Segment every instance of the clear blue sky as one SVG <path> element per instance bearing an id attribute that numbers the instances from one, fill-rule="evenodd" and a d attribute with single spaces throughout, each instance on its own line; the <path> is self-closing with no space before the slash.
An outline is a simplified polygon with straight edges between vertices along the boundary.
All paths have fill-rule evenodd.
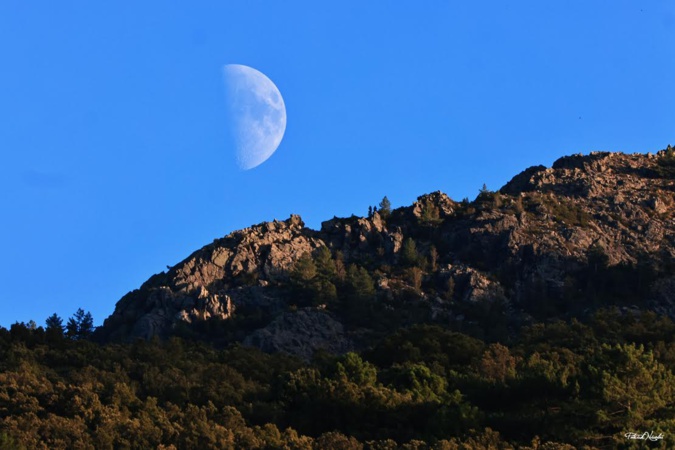
<path id="1" fill-rule="evenodd" d="M 33 319 L 40 324 L 54 311 L 66 319 L 79 307 L 90 310 L 99 325 L 122 295 L 212 240 L 249 225 L 298 213 L 311 228 L 334 216 L 362 215 L 386 194 L 395 207 L 409 204 L 421 194 L 441 189 L 455 199 L 474 198 L 483 183 L 496 190 L 526 166 L 551 163 L 561 155 L 598 150 L 653 152 L 675 142 L 675 7 L 674 1 L 527 1 L 328 2 L 266 1 L 161 2 L 23 1 L 0 1 L 0 139 L 2 176 L 0 180 L 0 326 Z M 226 108 L 221 66 L 228 63 L 245 64 L 260 70 L 276 83 L 284 98 L 288 117 L 286 134 L 276 154 L 252 171 L 239 171 L 226 142 Z"/>

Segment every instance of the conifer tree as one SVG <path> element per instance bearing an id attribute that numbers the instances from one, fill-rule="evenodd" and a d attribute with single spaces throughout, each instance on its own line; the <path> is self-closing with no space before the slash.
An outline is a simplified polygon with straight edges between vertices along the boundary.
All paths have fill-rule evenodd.
<path id="1" fill-rule="evenodd" d="M 409 266 L 416 266 L 419 261 L 419 255 L 417 251 L 415 241 L 410 238 L 406 238 L 403 244 L 401 252 L 402 259 L 403 263 Z"/>
<path id="2" fill-rule="evenodd" d="M 439 258 L 438 252 L 435 246 L 432 245 L 430 249 L 429 258 L 429 269 L 433 272 L 437 271 L 438 263 L 438 256 Z"/>
<path id="3" fill-rule="evenodd" d="M 63 321 L 60 316 L 55 313 L 46 319 L 45 323 L 46 325 L 46 333 L 48 338 L 57 339 L 62 338 L 64 334 L 64 328 Z"/>
<path id="4" fill-rule="evenodd" d="M 388 218 L 391 213 L 391 204 L 386 195 L 382 200 L 379 205 L 379 213 L 381 217 L 385 219 Z"/>
<path id="5" fill-rule="evenodd" d="M 88 337 L 92 334 L 94 329 L 93 324 L 93 318 L 90 312 L 86 312 L 81 308 L 78 309 L 73 316 L 69 318 L 66 327 L 66 335 L 72 339 L 84 339 Z"/>

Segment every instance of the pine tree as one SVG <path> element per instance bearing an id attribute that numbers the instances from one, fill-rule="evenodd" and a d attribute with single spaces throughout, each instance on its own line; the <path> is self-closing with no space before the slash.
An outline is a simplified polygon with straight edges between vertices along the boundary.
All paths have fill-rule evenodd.
<path id="1" fill-rule="evenodd" d="M 435 225 L 441 222 L 440 216 L 440 212 L 439 207 L 431 203 L 425 203 L 422 209 L 422 214 L 420 219 L 423 224 L 431 225 Z"/>
<path id="2" fill-rule="evenodd" d="M 438 263 L 438 252 L 435 246 L 432 245 L 430 249 L 429 260 L 429 269 L 433 272 L 437 271 Z"/>
<path id="3" fill-rule="evenodd" d="M 84 339 L 88 337 L 92 334 L 94 329 L 93 324 L 93 318 L 90 312 L 86 312 L 81 308 L 78 309 L 73 316 L 69 318 L 66 327 L 66 335 L 72 339 Z"/>
<path id="4" fill-rule="evenodd" d="M 60 316 L 59 316 L 55 313 L 54 313 L 46 319 L 45 323 L 46 325 L 46 329 L 48 330 L 53 329 L 60 330 L 62 333 L 64 329 L 63 322 L 63 321 Z"/>
<path id="5" fill-rule="evenodd" d="M 419 255 L 417 251 L 415 241 L 410 238 L 406 238 L 403 244 L 401 252 L 402 256 L 402 262 L 408 266 L 416 266 L 419 261 Z"/>
<path id="6" fill-rule="evenodd" d="M 93 318 L 90 312 L 86 312 L 79 325 L 79 330 L 80 338 L 86 338 L 90 337 L 94 330 L 93 322 Z"/>
<path id="7" fill-rule="evenodd" d="M 384 219 L 388 218 L 391 213 L 391 204 L 386 195 L 382 200 L 379 205 L 379 212 L 380 216 Z"/>
<path id="8" fill-rule="evenodd" d="M 46 319 L 45 323 L 46 325 L 46 334 L 49 339 L 58 339 L 63 337 L 64 333 L 64 329 L 63 320 L 55 313 Z"/>
<path id="9" fill-rule="evenodd" d="M 302 306 L 306 306 L 314 304 L 316 300 L 315 295 L 316 291 L 315 286 L 319 280 L 314 280 L 317 276 L 317 267 L 309 253 L 306 253 L 296 261 L 290 276 L 292 289 L 296 304 Z"/>
<path id="10" fill-rule="evenodd" d="M 357 301 L 366 301 L 371 299 L 375 293 L 375 288 L 374 283 L 370 275 L 366 269 L 362 267 L 354 265 L 350 265 L 347 274 L 347 281 L 350 293 L 352 298 Z"/>
<path id="11" fill-rule="evenodd" d="M 408 269 L 407 268 L 408 280 L 412 286 L 416 291 L 420 291 L 422 283 L 423 274 L 422 270 L 418 267 L 412 267 Z"/>
<path id="12" fill-rule="evenodd" d="M 335 263 L 332 258 L 332 255 L 330 251 L 325 245 L 316 250 L 315 255 L 315 263 L 318 275 L 324 280 L 333 281 L 336 275 L 336 268 Z"/>
<path id="13" fill-rule="evenodd" d="M 316 265 L 313 260 L 309 253 L 306 253 L 298 259 L 295 264 L 293 270 L 291 274 L 291 279 L 301 285 L 307 286 L 312 279 L 317 275 L 317 270 Z"/>
<path id="14" fill-rule="evenodd" d="M 77 339 L 78 337 L 78 333 L 79 329 L 77 320 L 73 317 L 70 317 L 66 325 L 66 336 L 67 336 L 72 339 Z"/>

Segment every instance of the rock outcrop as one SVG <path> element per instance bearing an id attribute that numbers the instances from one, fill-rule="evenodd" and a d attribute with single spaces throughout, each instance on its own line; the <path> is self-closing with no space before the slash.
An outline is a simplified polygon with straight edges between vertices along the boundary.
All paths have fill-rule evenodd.
<path id="1" fill-rule="evenodd" d="M 319 348 L 341 353 L 354 347 L 354 336 L 369 326 L 351 317 L 360 309 L 349 306 L 350 290 L 344 268 L 352 265 L 368 269 L 375 290 L 369 314 L 385 316 L 398 308 L 412 308 L 403 321 L 441 321 L 464 316 L 477 309 L 474 305 L 497 303 L 503 306 L 504 313 L 520 319 L 552 310 L 573 313 L 600 306 L 597 299 L 634 275 L 638 287 L 628 284 L 629 296 L 645 308 L 675 317 L 674 265 L 675 257 L 675 179 L 662 169 L 673 151 L 653 154 L 592 153 L 561 158 L 550 168 L 536 165 L 517 175 L 498 192 L 484 192 L 473 202 L 456 202 L 441 192 L 420 196 L 412 206 L 396 209 L 386 218 L 375 212 L 368 217 L 334 218 L 323 223 L 319 231 L 307 229 L 299 217 L 259 224 L 219 239 L 197 251 L 165 273 L 158 274 L 119 301 L 114 313 L 107 319 L 100 333 L 107 339 L 127 339 L 169 336 L 178 326 L 213 320 L 225 321 L 254 312 L 268 318 L 243 341 L 269 351 L 284 351 L 308 358 Z M 338 303 L 328 303 L 326 310 L 302 308 L 288 313 L 300 300 L 289 275 L 303 254 L 315 255 L 320 247 L 327 247 L 342 272 L 316 286 L 337 286 Z M 402 255 L 406 240 L 414 240 L 416 255 Z"/>
<path id="2" fill-rule="evenodd" d="M 283 313 L 274 319 L 270 324 L 263 328 L 255 331 L 243 340 L 243 344 L 257 347 L 267 352 L 283 352 L 296 355 L 309 361 L 316 351 L 323 350 L 335 354 L 342 354 L 354 349 L 354 344 L 347 335 L 342 324 L 326 311 L 304 308 L 296 311 Z"/>

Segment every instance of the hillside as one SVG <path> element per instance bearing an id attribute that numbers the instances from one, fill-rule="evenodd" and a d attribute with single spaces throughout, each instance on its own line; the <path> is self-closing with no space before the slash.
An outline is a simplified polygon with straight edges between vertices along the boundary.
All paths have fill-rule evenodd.
<path id="1" fill-rule="evenodd" d="M 525 169 L 497 192 L 482 190 L 474 201 L 456 201 L 440 192 L 420 196 L 413 205 L 389 211 L 380 209 L 364 217 L 334 218 L 323 223 L 320 230 L 307 229 L 299 217 L 259 224 L 215 240 L 164 272 L 156 275 L 121 299 L 99 333 L 100 339 L 116 341 L 176 335 L 202 338 L 223 344 L 239 341 L 269 351 L 283 351 L 309 359 L 318 348 L 337 353 L 366 347 L 399 327 L 421 322 L 448 326 L 488 340 L 506 339 L 522 326 L 540 321 L 586 316 L 599 307 L 618 306 L 624 311 L 652 310 L 675 318 L 675 278 L 672 270 L 675 245 L 673 153 L 670 149 L 654 154 L 595 153 L 563 157 L 550 168 L 538 166 Z"/>
<path id="2" fill-rule="evenodd" d="M 597 153 L 561 158 L 550 168 L 532 167 L 517 175 L 497 193 L 482 189 L 475 201 L 455 201 L 439 192 L 421 196 L 413 205 L 390 211 L 385 201 L 366 217 L 332 218 L 318 230 L 307 229 L 299 217 L 259 224 L 216 240 L 122 298 L 104 325 L 91 334 L 91 316 L 80 310 L 65 323 L 55 314 L 42 327 L 33 322 L 0 329 L 0 450 L 39 449 L 169 449 L 538 450 L 633 448 L 675 448 L 675 272 L 673 268 L 673 206 L 675 183 L 675 152 L 670 148 L 655 155 Z"/>

